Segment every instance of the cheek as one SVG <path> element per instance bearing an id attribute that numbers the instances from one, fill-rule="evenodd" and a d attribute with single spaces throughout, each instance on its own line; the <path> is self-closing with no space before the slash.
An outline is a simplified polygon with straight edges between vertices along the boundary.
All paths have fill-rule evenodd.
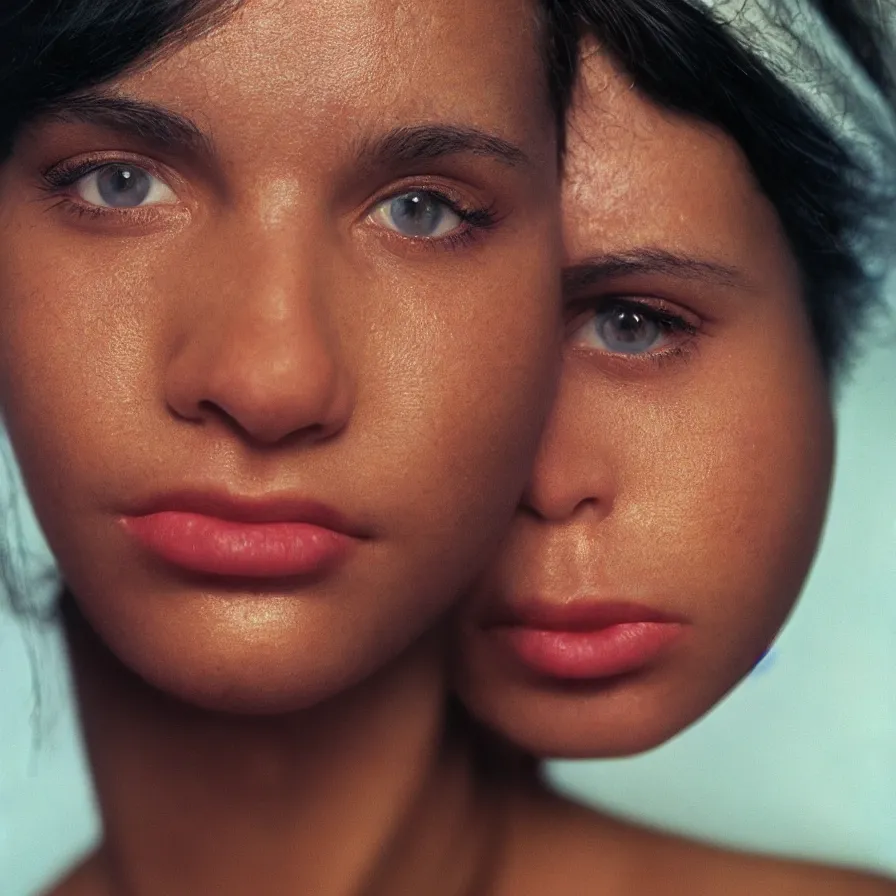
<path id="1" fill-rule="evenodd" d="M 146 387 L 146 349 L 145 328 L 134 312 L 142 306 L 134 301 L 135 283 L 139 281 L 139 271 L 124 275 L 96 270 L 72 258 L 30 258 L 26 247 L 10 242 L 0 259 L 0 319 L 0 395 L 5 421 L 31 488 L 49 490 L 51 480 L 64 470 L 67 475 L 56 484 L 63 495 L 76 483 L 75 471 L 94 469 L 133 427 L 138 404 L 132 397 Z"/>
<path id="2" fill-rule="evenodd" d="M 152 304 L 148 282 L 153 263 L 153 252 L 110 251 L 95 244 L 79 244 L 53 238 L 52 234 L 40 233 L 31 239 L 42 245 L 39 254 L 23 235 L 13 230 L 3 234 L 8 240 L 0 255 L 0 298 L 4 331 L 3 382 L 15 391 L 19 382 L 45 384 L 41 391 L 53 395 L 53 387 L 64 385 L 63 395 L 75 396 L 79 391 L 92 402 L 113 391 L 144 354 L 145 332 L 149 322 L 160 315 L 158 303 Z"/>
<path id="3" fill-rule="evenodd" d="M 427 313 L 409 311 L 383 323 L 381 346 L 375 348 L 373 364 L 381 365 L 361 387 L 358 415 L 370 453 L 382 459 L 377 468 L 381 494 L 388 494 L 393 516 L 406 535 L 415 536 L 423 529 L 429 533 L 440 528 L 476 542 L 486 528 L 498 536 L 513 510 L 528 477 L 555 386 L 559 360 L 560 315 L 555 272 L 541 265 L 466 284 L 466 289 L 450 297 L 450 305 L 431 303 Z M 503 288 L 483 291 L 482 284 L 497 280 Z M 375 383 L 382 386 L 372 395 Z"/>
<path id="4" fill-rule="evenodd" d="M 785 362 L 750 371 L 739 365 L 699 378 L 700 387 L 648 415 L 662 462 L 642 454 L 638 491 L 652 542 L 657 545 L 653 573 L 659 577 L 665 561 L 665 576 L 686 601 L 689 586 L 695 611 L 733 664 L 747 662 L 772 638 L 797 599 L 816 550 L 826 510 L 832 470 L 833 427 L 827 387 L 810 345 L 792 347 Z"/>

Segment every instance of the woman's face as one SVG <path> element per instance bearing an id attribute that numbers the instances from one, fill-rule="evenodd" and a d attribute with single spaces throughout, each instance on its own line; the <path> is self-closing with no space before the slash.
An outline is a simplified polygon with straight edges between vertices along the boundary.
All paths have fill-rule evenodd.
<path id="1" fill-rule="evenodd" d="M 555 134 L 533 10 L 519 0 L 432 2 L 255 0 L 214 33 L 37 119 L 19 138 L 0 178 L 0 399 L 38 516 L 81 611 L 117 656 L 154 685 L 200 705 L 249 712 L 300 709 L 351 685 L 393 659 L 433 624 L 492 551 L 522 492 L 550 400 L 562 328 L 557 278 L 560 263 Z"/>
<path id="2" fill-rule="evenodd" d="M 565 203 L 570 318 L 561 387 L 528 490 L 505 546 L 463 612 L 458 683 L 462 697 L 477 715 L 519 744 L 541 755 L 604 756 L 636 752 L 657 745 L 701 716 L 752 667 L 794 604 L 816 548 L 827 500 L 832 460 L 832 423 L 826 386 L 801 297 L 799 274 L 771 205 L 760 193 L 738 148 L 719 132 L 661 111 L 639 96 L 605 58 L 595 53 L 587 60 L 572 123 Z"/>

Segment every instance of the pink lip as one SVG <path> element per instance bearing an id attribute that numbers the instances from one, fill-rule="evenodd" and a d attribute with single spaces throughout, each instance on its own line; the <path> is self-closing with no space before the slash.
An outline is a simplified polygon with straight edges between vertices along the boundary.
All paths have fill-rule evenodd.
<path id="1" fill-rule="evenodd" d="M 137 512 L 122 517 L 122 526 L 144 547 L 171 564 L 193 572 L 233 578 L 279 578 L 311 575 L 330 569 L 343 560 L 364 534 L 335 511 L 319 503 L 283 498 L 250 499 L 211 494 L 181 493 L 156 499 Z"/>
<path id="2" fill-rule="evenodd" d="M 634 604 L 591 601 L 578 601 L 568 604 L 556 604 L 537 601 L 518 608 L 490 628 L 521 663 L 540 675 L 565 680 L 594 680 L 612 677 L 639 670 L 654 660 L 683 634 L 685 627 L 684 619 Z"/>

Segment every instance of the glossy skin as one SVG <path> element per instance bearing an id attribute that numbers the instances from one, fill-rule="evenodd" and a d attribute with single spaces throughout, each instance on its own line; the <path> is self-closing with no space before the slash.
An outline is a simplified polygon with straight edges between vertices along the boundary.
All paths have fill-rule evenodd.
<path id="1" fill-rule="evenodd" d="M 516 0 L 417 3 L 400 13 L 391 2 L 255 0 L 211 34 L 107 85 L 102 94 L 37 121 L 18 141 L 0 179 L 0 400 L 37 514 L 81 612 L 116 656 L 155 687 L 199 706 L 249 713 L 294 711 L 328 699 L 390 663 L 435 622 L 491 552 L 522 491 L 552 393 L 559 345 L 557 164 L 554 125 L 530 5 Z M 361 536 L 348 559 L 326 575 L 289 582 L 199 579 L 162 562 L 130 537 L 119 522 L 165 493 L 186 489 L 255 498 L 286 497 L 322 502 L 340 512 Z M 123 126 L 108 97 L 158 106 L 194 123 L 193 132 L 165 141 Z M 391 200 L 410 191 L 429 191 L 426 227 Z"/>
<path id="2" fill-rule="evenodd" d="M 816 548 L 825 512 L 832 465 L 832 421 L 828 390 L 801 297 L 799 273 L 772 207 L 759 191 L 736 144 L 711 129 L 661 111 L 639 96 L 604 56 L 592 52 L 585 64 L 584 85 L 573 114 L 564 205 L 572 306 L 561 388 L 528 491 L 504 548 L 465 609 L 461 620 L 458 679 L 461 696 L 477 716 L 525 749 L 540 755 L 599 757 L 631 754 L 656 746 L 698 719 L 749 671 L 784 621 L 799 593 Z M 536 673 L 505 645 L 495 624 L 533 601 L 542 608 L 580 602 L 633 602 L 684 620 L 682 635 L 648 662 L 621 677 L 574 682 Z M 656 253 L 681 255 L 730 268 L 727 276 L 670 264 Z M 603 264 L 618 255 L 638 260 L 641 269 Z M 634 329 L 627 344 L 620 323 Z M 620 301 L 629 309 L 614 319 Z M 599 260 L 601 272 L 585 267 Z"/>

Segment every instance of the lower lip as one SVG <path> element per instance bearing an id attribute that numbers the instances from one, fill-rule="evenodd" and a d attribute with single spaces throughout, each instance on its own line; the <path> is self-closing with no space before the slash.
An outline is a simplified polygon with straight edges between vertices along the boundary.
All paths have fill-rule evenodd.
<path id="1" fill-rule="evenodd" d="M 666 622 L 637 622 L 619 624 L 592 631 L 559 631 L 516 626 L 498 630 L 520 661 L 538 674 L 554 678 L 570 680 L 591 680 L 607 678 L 637 671 L 656 659 L 666 648 L 679 638 L 683 631 L 683 624 Z"/>
<path id="2" fill-rule="evenodd" d="M 142 545 L 166 561 L 188 571 L 224 577 L 271 578 L 312 575 L 328 569 L 344 558 L 355 540 L 350 537 L 326 528 L 304 523 L 288 522 L 248 523 L 225 520 L 200 514 L 168 511 L 123 519 L 124 526 Z"/>

